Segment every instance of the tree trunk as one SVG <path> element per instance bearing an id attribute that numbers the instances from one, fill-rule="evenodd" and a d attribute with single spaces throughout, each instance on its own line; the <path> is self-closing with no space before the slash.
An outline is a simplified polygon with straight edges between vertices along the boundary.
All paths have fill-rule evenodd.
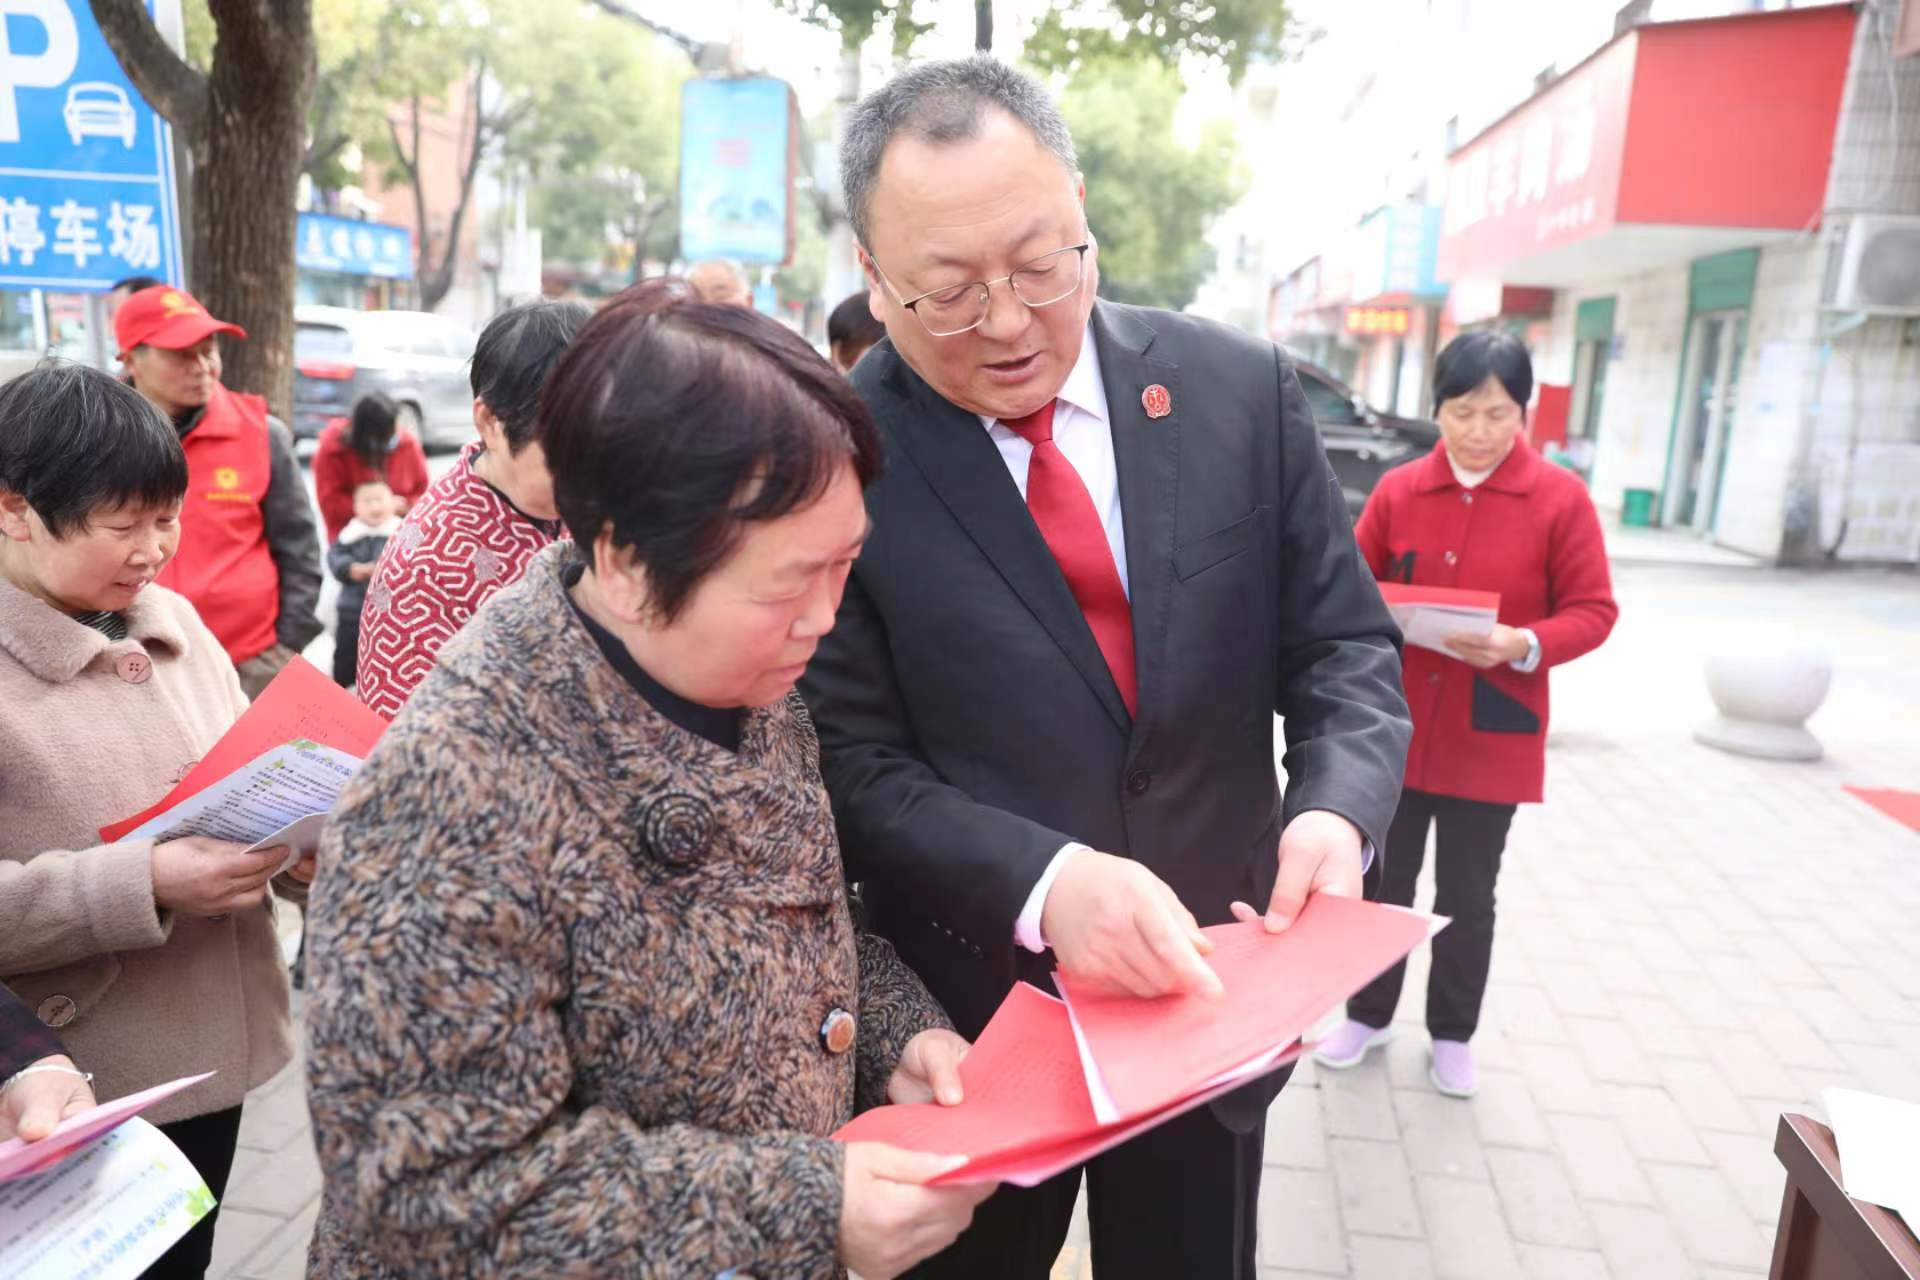
<path id="1" fill-rule="evenodd" d="M 272 63 L 217 57 L 209 77 L 210 98 L 206 132 L 195 147 L 192 292 L 215 314 L 247 329 L 248 341 L 225 343 L 223 380 L 230 388 L 265 395 L 274 413 L 290 424 L 293 382 L 296 204 L 305 151 L 307 106 L 311 89 L 313 48 L 308 0 L 279 4 L 281 11 L 299 9 L 299 18 L 285 23 L 278 56 Z"/>
<path id="2" fill-rule="evenodd" d="M 218 34 L 212 70 L 202 77 L 166 46 L 140 0 L 90 0 L 97 21 L 127 74 L 146 99 L 170 122 L 193 161 L 190 289 L 212 314 L 245 328 L 249 340 L 223 342 L 223 382 L 232 389 L 265 395 L 273 412 L 289 421 L 292 395 L 297 184 L 306 150 L 306 118 L 315 76 L 311 0 L 208 0 Z"/>
<path id="3" fill-rule="evenodd" d="M 975 0 L 975 23 L 976 27 L 975 48 L 977 52 L 991 52 L 993 36 L 993 11 L 992 0 Z"/>

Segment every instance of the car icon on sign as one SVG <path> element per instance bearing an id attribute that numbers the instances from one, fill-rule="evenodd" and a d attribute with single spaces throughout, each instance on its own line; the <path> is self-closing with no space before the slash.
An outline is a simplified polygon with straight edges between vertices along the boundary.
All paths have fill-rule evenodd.
<path id="1" fill-rule="evenodd" d="M 106 82 L 82 82 L 70 86 L 63 112 L 63 118 L 72 144 L 78 146 L 84 137 L 118 138 L 128 150 L 134 146 L 138 119 L 122 86 Z"/>

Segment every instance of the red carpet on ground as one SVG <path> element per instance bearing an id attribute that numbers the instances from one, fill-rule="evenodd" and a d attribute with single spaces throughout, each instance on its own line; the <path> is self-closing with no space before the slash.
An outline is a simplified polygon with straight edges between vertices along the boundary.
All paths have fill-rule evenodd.
<path id="1" fill-rule="evenodd" d="M 1890 789 L 1873 789 L 1848 786 L 1846 790 L 1913 830 L 1920 833 L 1920 793 Z"/>

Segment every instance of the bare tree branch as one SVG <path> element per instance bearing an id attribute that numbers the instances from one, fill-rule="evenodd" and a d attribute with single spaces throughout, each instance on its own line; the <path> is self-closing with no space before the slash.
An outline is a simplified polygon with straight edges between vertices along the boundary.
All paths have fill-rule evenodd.
<path id="1" fill-rule="evenodd" d="M 89 0 L 92 13 L 111 49 L 142 96 L 182 134 L 190 147 L 198 137 L 207 117 L 209 98 L 208 78 L 188 65 L 166 44 L 140 0 Z"/>
<path id="2" fill-rule="evenodd" d="M 424 187 L 420 178 L 419 161 L 421 138 L 420 99 L 417 92 L 410 100 L 412 152 L 408 150 L 401 137 L 398 124 L 390 113 L 387 118 L 390 139 L 398 162 L 407 179 L 414 199 L 415 223 L 417 229 L 416 274 L 424 283 L 429 273 L 429 238 Z"/>
<path id="3" fill-rule="evenodd" d="M 478 170 L 486 152 L 488 140 L 484 127 L 483 98 L 487 68 L 484 58 L 475 68 L 472 78 L 470 112 L 474 125 L 460 184 L 460 196 L 449 222 L 446 244 L 436 274 L 432 296 L 434 305 L 450 290 L 459 254 L 460 236 L 476 184 Z"/>
<path id="4" fill-rule="evenodd" d="M 691 59 L 698 60 L 702 49 L 701 42 L 642 15 L 621 0 L 591 0 L 597 7 L 614 16 L 637 24 L 669 40 L 679 46 Z"/>

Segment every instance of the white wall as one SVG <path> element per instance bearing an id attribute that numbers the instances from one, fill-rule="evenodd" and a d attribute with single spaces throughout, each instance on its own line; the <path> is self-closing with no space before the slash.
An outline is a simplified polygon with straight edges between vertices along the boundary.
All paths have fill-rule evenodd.
<path id="1" fill-rule="evenodd" d="M 1780 556 L 1785 530 L 1788 487 L 1809 412 L 1817 412 L 1816 371 L 1820 325 L 1818 306 L 1826 253 L 1821 238 L 1809 237 L 1789 244 L 1765 248 L 1760 254 L 1734 418 L 1718 504 L 1717 542 L 1770 560 Z"/>
<path id="2" fill-rule="evenodd" d="M 1616 302 L 1614 331 L 1621 354 L 1611 363 L 1601 412 L 1591 489 L 1596 503 L 1605 508 L 1619 507 L 1626 488 L 1662 489 L 1678 383 L 1688 299 L 1688 273 L 1684 266 L 1618 280 L 1612 289 L 1595 286 L 1574 298 L 1614 296 Z"/>
<path id="3" fill-rule="evenodd" d="M 1854 326 L 1846 316 L 1817 311 L 1827 256 L 1854 215 L 1869 213 L 1920 215 L 1920 58 L 1889 59 L 1888 48 L 1895 8 L 1888 0 L 1876 0 L 1861 12 L 1838 125 L 1821 237 L 1762 255 L 1762 284 L 1771 285 L 1778 307 L 1800 307 L 1771 326 L 1775 360 L 1803 381 L 1797 421 L 1778 424 L 1793 431 L 1791 453 L 1770 432 L 1745 470 L 1769 480 L 1780 473 L 1779 546 L 1790 559 L 1819 560 L 1831 551 L 1843 559 L 1920 561 L 1920 326 L 1920 320 L 1876 316 Z M 1759 400 L 1764 347 L 1755 343 L 1742 397 Z M 1761 320 L 1761 299 L 1756 295 L 1756 324 Z"/>

